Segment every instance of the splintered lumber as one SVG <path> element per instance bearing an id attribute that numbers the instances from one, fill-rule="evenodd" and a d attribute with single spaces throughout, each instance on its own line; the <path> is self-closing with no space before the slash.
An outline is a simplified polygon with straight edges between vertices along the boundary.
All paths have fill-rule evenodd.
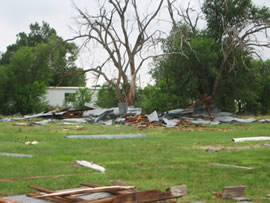
<path id="1" fill-rule="evenodd" d="M 71 203 L 75 201 L 64 199 L 66 198 L 58 197 L 40 197 L 41 194 L 39 193 L 28 193 L 27 196 L 30 197 L 42 199 L 57 203 Z"/>
<path id="2" fill-rule="evenodd" d="M 233 138 L 232 141 L 237 142 L 253 141 L 261 141 L 270 140 L 270 137 L 247 137 L 243 138 Z"/>
<path id="3" fill-rule="evenodd" d="M 134 186 L 106 186 L 106 187 L 88 188 L 79 189 L 66 191 L 61 192 L 57 192 L 49 194 L 42 195 L 39 197 L 44 197 L 61 196 L 77 194 L 87 193 L 102 192 L 106 192 L 115 191 L 124 190 L 133 189 L 136 187 Z"/>
<path id="4" fill-rule="evenodd" d="M 4 199 L 0 198 L 0 203 L 22 203 L 14 200 L 12 200 Z"/>
<path id="5" fill-rule="evenodd" d="M 83 174 L 62 174 L 58 175 L 44 176 L 40 176 L 26 177 L 10 178 L 4 179 L 0 179 L 0 182 L 10 182 L 20 180 L 30 180 L 35 179 L 50 178 L 55 178 L 69 176 L 76 176 L 83 175 L 87 175 L 90 173 L 85 173 Z"/>
<path id="6" fill-rule="evenodd" d="M 249 170 L 253 170 L 255 168 L 247 167 L 232 165 L 225 164 L 215 163 L 209 163 L 209 165 L 218 166 L 229 167 L 243 169 Z"/>
<path id="7" fill-rule="evenodd" d="M 246 188 L 246 186 L 232 186 L 228 187 L 224 187 L 222 191 L 222 198 L 226 199 L 230 199 L 239 197 L 243 197 L 244 196 L 244 192 Z"/>
<path id="8" fill-rule="evenodd" d="M 34 189 L 40 192 L 50 193 L 54 193 L 57 191 L 51 190 L 37 186 L 29 186 L 29 188 Z M 77 201 L 83 201 L 84 199 L 78 197 L 72 196 L 65 196 L 64 198 L 68 200 Z"/>
<path id="9" fill-rule="evenodd" d="M 145 203 L 149 202 L 165 200 L 169 199 L 182 197 L 184 195 L 179 195 L 175 196 L 170 193 L 172 192 L 163 192 L 156 190 L 148 190 L 150 191 L 146 191 L 131 193 L 127 194 L 119 195 L 114 196 L 98 200 L 84 201 L 78 203 Z"/>
<path id="10" fill-rule="evenodd" d="M 109 193 L 114 194 L 124 194 L 136 191 L 135 189 L 130 189 L 132 190 L 128 190 L 116 191 L 112 191 Z M 100 187 L 104 187 L 104 186 L 91 183 L 81 183 L 80 185 L 89 187 L 93 188 Z M 126 185 L 121 185 L 124 186 L 128 186 Z M 114 185 L 113 183 L 112 185 Z"/>

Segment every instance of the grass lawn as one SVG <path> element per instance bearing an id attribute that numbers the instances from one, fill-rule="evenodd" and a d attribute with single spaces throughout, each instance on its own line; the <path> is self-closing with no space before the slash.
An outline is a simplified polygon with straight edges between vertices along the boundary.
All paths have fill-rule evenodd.
<path id="1" fill-rule="evenodd" d="M 171 186 L 186 184 L 188 188 L 188 195 L 178 201 L 212 200 L 217 201 L 212 195 L 213 191 L 221 191 L 224 186 L 246 185 L 245 197 L 260 199 L 270 193 L 270 148 L 262 145 L 266 143 L 270 144 L 269 141 L 234 143 L 231 139 L 237 137 L 270 136 L 270 124 L 253 123 L 249 124 L 224 124 L 216 126 L 188 127 L 177 129 L 152 128 L 143 130 L 139 130 L 133 127 L 128 127 L 120 125 L 114 126 L 105 126 L 90 124 L 80 124 L 81 128 L 73 126 L 63 126 L 61 120 L 45 126 L 15 126 L 11 123 L 0 123 L 0 152 L 32 154 L 34 158 L 20 158 L 0 156 L 0 179 L 7 178 L 69 174 L 79 174 L 75 176 L 26 180 L 20 180 L 12 182 L 0 182 L 0 195 L 12 195 L 33 192 L 26 186 L 35 185 L 55 190 L 79 187 L 79 183 L 86 182 L 107 185 L 109 180 L 120 179 L 130 185 L 135 185 L 139 190 L 156 189 L 164 190 Z M 101 139 L 78 140 L 63 138 L 67 135 L 116 134 L 130 134 L 132 133 L 148 134 L 146 138 L 130 139 L 115 139 L 111 140 Z M 84 160 L 91 161 L 106 168 L 106 174 L 84 167 L 74 168 L 71 163 L 77 160 Z M 250 167 L 255 170 L 248 170 L 210 165 L 207 163 L 218 163 Z M 206 148 L 216 148 L 225 146 L 225 150 L 217 152 L 206 152 Z M 38 141 L 39 145 L 25 145 L 24 141 Z"/>

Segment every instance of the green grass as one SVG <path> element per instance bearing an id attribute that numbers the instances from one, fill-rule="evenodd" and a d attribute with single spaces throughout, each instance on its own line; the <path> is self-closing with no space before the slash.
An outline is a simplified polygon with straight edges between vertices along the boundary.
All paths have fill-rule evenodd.
<path id="1" fill-rule="evenodd" d="M 270 136 L 270 124 L 253 123 L 248 125 L 224 124 L 217 126 L 205 126 L 205 128 L 229 129 L 225 131 L 217 131 L 210 129 L 199 131 L 195 126 L 192 131 L 184 131 L 177 129 L 154 128 L 143 130 L 138 130 L 134 127 L 116 126 L 105 126 L 89 124 L 80 125 L 83 129 L 78 129 L 74 126 L 65 127 L 59 121 L 45 126 L 24 127 L 14 126 L 10 123 L 0 123 L 0 152 L 32 154 L 34 158 L 17 158 L 0 156 L 0 178 L 10 178 L 36 176 L 45 176 L 67 174 L 78 174 L 77 176 L 27 180 L 20 180 L 12 182 L 0 182 L 0 195 L 12 195 L 33 192 L 27 186 L 36 185 L 50 189 L 62 189 L 79 187 L 79 183 L 86 182 L 98 184 L 109 185 L 108 181 L 114 179 L 120 179 L 129 184 L 137 186 L 138 190 L 157 189 L 164 190 L 171 186 L 186 184 L 188 188 L 188 195 L 180 201 L 210 200 L 217 201 L 212 195 L 213 191 L 221 191 L 224 186 L 247 185 L 245 196 L 257 199 L 264 197 L 270 193 L 270 148 L 262 145 L 269 142 L 255 142 L 233 143 L 232 138 L 237 137 Z M 122 139 L 104 140 L 100 139 L 78 140 L 63 138 L 67 135 L 116 134 L 128 134 L 131 133 L 144 133 L 149 135 L 145 138 L 133 139 Z M 106 168 L 105 174 L 84 167 L 72 168 L 72 161 L 83 160 L 91 161 Z M 212 166 L 207 163 L 219 163 L 251 167 L 255 170 L 246 170 L 234 168 Z M 205 152 L 205 146 L 229 148 L 222 151 L 211 153 Z M 34 141 L 38 141 L 39 145 L 24 145 L 24 141 Z"/>

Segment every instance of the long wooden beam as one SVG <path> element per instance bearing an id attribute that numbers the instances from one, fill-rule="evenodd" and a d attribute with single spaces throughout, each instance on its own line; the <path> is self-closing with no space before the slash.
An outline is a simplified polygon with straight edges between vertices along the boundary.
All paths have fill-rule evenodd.
<path id="1" fill-rule="evenodd" d="M 29 186 L 29 188 L 34 189 L 40 192 L 42 192 L 49 193 L 49 194 L 57 192 L 58 191 L 51 190 L 37 186 Z M 83 201 L 86 199 L 78 198 L 80 197 L 70 196 L 64 196 L 65 199 L 73 201 Z"/>
<path id="2" fill-rule="evenodd" d="M 106 187 L 88 188 L 79 189 L 66 191 L 61 192 L 57 192 L 49 194 L 42 195 L 39 197 L 46 197 L 59 196 L 63 196 L 77 194 L 87 193 L 104 192 L 116 191 L 123 190 L 135 189 L 137 187 L 133 186 L 106 186 Z"/>

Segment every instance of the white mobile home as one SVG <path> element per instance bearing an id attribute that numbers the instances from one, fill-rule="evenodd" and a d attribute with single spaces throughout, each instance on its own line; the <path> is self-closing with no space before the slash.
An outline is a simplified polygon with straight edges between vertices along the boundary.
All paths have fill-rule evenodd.
<path id="1" fill-rule="evenodd" d="M 48 87 L 48 89 L 45 98 L 49 105 L 52 106 L 63 106 L 66 98 L 67 98 L 69 94 L 74 94 L 80 88 L 86 88 L 84 87 Z M 95 93 L 93 94 L 91 103 L 93 103 L 95 102 L 97 98 L 97 94 L 98 90 L 96 89 L 90 89 Z"/>

